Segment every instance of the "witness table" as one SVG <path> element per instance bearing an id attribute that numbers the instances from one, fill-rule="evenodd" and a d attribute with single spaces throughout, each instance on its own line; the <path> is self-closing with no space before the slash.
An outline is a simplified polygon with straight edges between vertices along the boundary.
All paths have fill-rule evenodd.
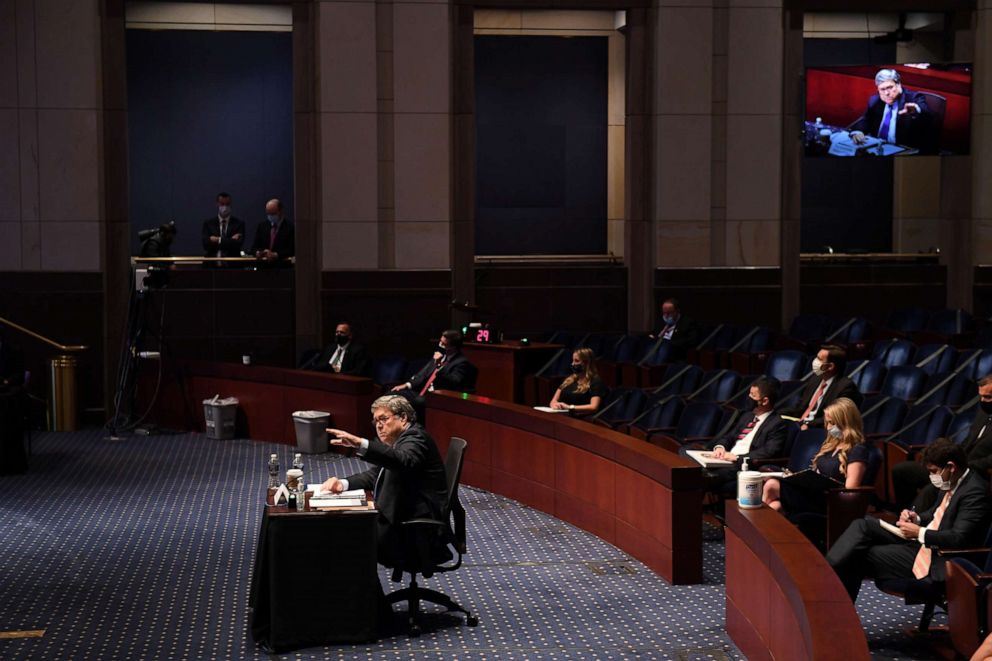
<path id="1" fill-rule="evenodd" d="M 263 515 L 258 541 L 249 602 L 251 635 L 256 644 L 271 653 L 330 644 L 372 641 L 377 637 L 377 600 L 381 590 L 377 573 L 376 510 L 356 510 L 336 512 L 295 512 L 283 507 L 268 507 Z"/>

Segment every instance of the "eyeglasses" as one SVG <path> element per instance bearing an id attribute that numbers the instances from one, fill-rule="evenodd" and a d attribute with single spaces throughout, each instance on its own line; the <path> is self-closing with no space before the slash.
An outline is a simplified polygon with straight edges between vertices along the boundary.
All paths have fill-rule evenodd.
<path id="1" fill-rule="evenodd" d="M 373 418 L 373 424 L 375 425 L 384 424 L 396 416 L 392 415 L 386 415 Z"/>

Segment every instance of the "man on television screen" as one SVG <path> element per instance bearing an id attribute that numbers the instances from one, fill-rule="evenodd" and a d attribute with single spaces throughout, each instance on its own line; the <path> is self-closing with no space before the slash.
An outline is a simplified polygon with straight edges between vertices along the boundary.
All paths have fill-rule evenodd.
<path id="1" fill-rule="evenodd" d="M 865 113 L 849 127 L 852 141 L 856 144 L 864 144 L 866 134 L 890 143 L 916 148 L 922 151 L 933 151 L 936 147 L 932 114 L 927 106 L 925 95 L 902 87 L 900 74 L 893 69 L 881 69 L 876 74 L 874 80 L 878 93 L 870 97 Z"/>

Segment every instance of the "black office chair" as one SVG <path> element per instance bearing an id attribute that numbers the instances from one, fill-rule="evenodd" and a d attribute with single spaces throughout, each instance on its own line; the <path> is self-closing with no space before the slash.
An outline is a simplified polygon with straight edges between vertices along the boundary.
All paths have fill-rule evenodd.
<path id="1" fill-rule="evenodd" d="M 392 578 L 393 582 L 401 582 L 403 572 L 411 574 L 410 586 L 388 594 L 385 599 L 390 606 L 401 601 L 408 601 L 409 636 L 416 637 L 420 635 L 420 601 L 426 601 L 466 615 L 466 624 L 473 627 L 478 625 L 478 619 L 465 608 L 443 593 L 418 586 L 417 574 L 429 579 L 434 573 L 452 572 L 461 566 L 466 547 L 465 513 L 457 494 L 467 441 L 452 436 L 445 460 L 448 494 L 441 520 L 427 519 L 413 519 L 403 523 L 404 528 L 412 533 L 407 538 L 415 540 L 416 553 L 411 555 L 404 566 L 393 568 Z M 435 541 L 439 533 L 447 544 L 454 548 L 457 558 L 454 564 L 440 564 L 435 561 L 437 547 Z"/>

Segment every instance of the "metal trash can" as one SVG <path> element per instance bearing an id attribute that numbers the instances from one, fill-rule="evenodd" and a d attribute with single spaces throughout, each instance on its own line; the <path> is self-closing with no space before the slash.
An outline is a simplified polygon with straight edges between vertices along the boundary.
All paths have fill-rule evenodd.
<path id="1" fill-rule="evenodd" d="M 220 440 L 234 439 L 235 435 L 236 418 L 239 400 L 233 397 L 222 399 L 215 398 L 203 400 L 206 433 L 208 438 Z"/>
<path id="2" fill-rule="evenodd" d="M 297 441 L 297 449 L 304 453 L 311 454 L 323 453 L 328 451 L 328 440 L 326 428 L 330 422 L 331 415 L 327 412 L 307 410 L 309 411 L 296 411 L 292 413 Z"/>

